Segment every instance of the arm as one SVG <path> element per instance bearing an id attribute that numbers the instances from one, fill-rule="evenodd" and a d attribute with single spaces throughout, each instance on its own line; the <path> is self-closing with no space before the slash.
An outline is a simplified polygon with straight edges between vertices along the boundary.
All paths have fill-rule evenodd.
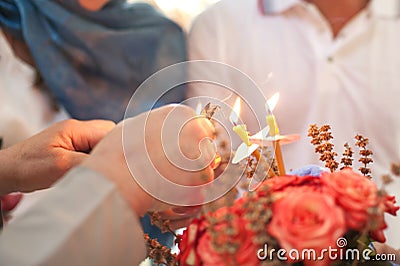
<path id="1" fill-rule="evenodd" d="M 145 258 L 145 249 L 137 215 L 132 210 L 121 196 L 115 184 L 100 174 L 87 168 L 79 167 L 70 172 L 40 201 L 23 215 L 12 221 L 4 230 L 0 238 L 0 265 L 137 265 Z"/>
<path id="2" fill-rule="evenodd" d="M 186 171 L 171 165 L 163 152 L 163 141 L 159 138 L 162 128 L 183 125 L 180 149 L 176 150 L 176 156 L 182 152 L 188 157 L 193 159 L 200 156 L 199 145 L 201 139 L 213 137 L 213 130 L 209 121 L 203 118 L 194 118 L 195 114 L 193 110 L 182 106 L 167 106 L 150 112 L 152 115 L 142 115 L 127 120 L 112 131 L 99 143 L 82 166 L 71 171 L 43 198 L 25 214 L 16 218 L 4 230 L 0 237 L 0 265 L 137 265 L 145 256 L 145 251 L 143 237 L 137 217 L 149 210 L 161 211 L 171 210 L 168 214 L 171 221 L 180 223 L 188 216 L 174 214 L 172 206 L 160 201 L 143 191 L 132 176 L 127 166 L 123 151 L 135 155 L 135 162 L 139 165 L 145 164 L 149 157 L 137 152 L 137 148 L 143 141 L 141 127 L 146 124 L 150 126 L 147 137 L 151 139 L 146 147 L 152 152 L 150 156 L 160 173 L 174 181 L 187 185 L 202 184 L 213 178 L 213 170 L 208 166 L 197 172 Z M 128 146 L 122 146 L 122 127 L 127 127 L 131 142 Z M 172 117 L 168 126 L 164 122 L 172 110 L 177 110 Z M 153 176 L 144 176 L 150 180 Z M 211 158 L 205 158 L 206 162 Z"/>

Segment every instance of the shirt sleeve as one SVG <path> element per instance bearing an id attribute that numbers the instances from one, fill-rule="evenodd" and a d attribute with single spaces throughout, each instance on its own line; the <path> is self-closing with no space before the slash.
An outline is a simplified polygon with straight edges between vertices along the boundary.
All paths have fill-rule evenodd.
<path id="1" fill-rule="evenodd" d="M 99 174 L 87 168 L 79 167 L 69 172 L 65 177 L 52 188 L 46 196 L 24 214 L 16 218 L 13 222 L 6 226 L 0 236 L 0 265 L 138 265 L 145 257 L 146 252 L 142 232 L 138 218 L 118 192 L 114 184 Z"/>

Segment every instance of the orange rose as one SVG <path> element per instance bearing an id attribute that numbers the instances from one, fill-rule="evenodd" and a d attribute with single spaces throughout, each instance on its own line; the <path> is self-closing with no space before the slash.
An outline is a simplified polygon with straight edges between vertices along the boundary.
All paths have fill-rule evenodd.
<path id="1" fill-rule="evenodd" d="M 198 243 L 199 238 L 206 232 L 207 225 L 206 221 L 198 219 L 194 219 L 184 232 L 178 245 L 180 251 L 177 257 L 177 261 L 178 261 L 181 266 L 191 265 L 197 266 L 202 265 L 201 260 L 196 250 Z"/>
<path id="2" fill-rule="evenodd" d="M 300 186 L 302 192 L 306 191 L 317 191 L 325 193 L 330 193 L 329 189 L 322 183 L 320 178 L 315 176 L 297 176 L 289 175 L 287 176 L 280 176 L 269 179 L 265 181 L 263 185 L 269 188 L 268 190 L 261 190 L 258 192 L 258 196 L 263 197 L 267 196 L 267 194 L 273 193 L 274 199 L 278 199 L 282 197 L 285 197 L 287 193 L 291 193 L 292 190 L 297 190 Z"/>
<path id="3" fill-rule="evenodd" d="M 227 213 L 232 214 L 239 210 L 234 207 L 224 207 L 219 209 L 213 213 L 209 214 L 212 219 L 217 219 L 217 223 L 211 227 L 208 221 L 203 217 L 204 220 L 198 220 L 190 225 L 185 232 L 179 247 L 181 251 L 178 257 L 180 265 L 200 265 L 205 266 L 234 265 L 233 260 L 239 265 L 255 266 L 260 263 L 256 255 L 258 248 L 253 242 L 254 234 L 246 228 L 246 222 L 241 215 L 235 215 L 233 220 L 228 221 L 223 218 Z M 219 246 L 227 247 L 227 244 L 233 243 L 238 245 L 238 250 L 232 254 L 225 252 L 218 252 L 212 242 L 211 231 L 218 234 L 217 242 Z M 228 228 L 234 228 L 235 234 L 229 237 L 225 233 Z"/>
<path id="4" fill-rule="evenodd" d="M 282 198 L 273 203 L 273 212 L 274 214 L 270 223 L 267 227 L 268 232 L 277 239 L 281 247 L 288 252 L 293 249 L 297 250 L 300 254 L 305 249 L 314 249 L 318 257 L 321 253 L 322 248 L 336 247 L 336 242 L 338 238 L 344 235 L 346 229 L 343 211 L 335 205 L 335 201 L 332 195 L 308 190 L 304 191 L 301 186 L 296 190 L 292 190 Z M 323 261 L 303 261 L 307 265 L 326 265 L 330 262 L 328 256 Z M 291 258 L 287 256 L 289 261 L 301 260 L 303 258 Z"/>
<path id="5" fill-rule="evenodd" d="M 395 196 L 385 195 L 385 196 L 381 198 L 381 203 L 383 206 L 384 213 L 385 212 L 395 216 L 400 207 L 399 206 L 395 206 L 396 200 L 395 201 Z"/>
<path id="6" fill-rule="evenodd" d="M 388 213 L 392 215 L 396 215 L 397 210 L 398 212 L 399 206 L 394 205 L 396 201 L 394 196 L 385 195 L 385 196 L 380 197 L 380 202 L 378 206 L 380 207 L 381 211 L 377 213 L 372 214 L 370 219 L 371 219 L 370 223 L 373 227 L 370 233 L 370 237 L 376 241 L 380 242 L 384 243 L 386 239 L 384 235 L 383 230 L 387 228 L 387 225 L 384 219 L 384 212 Z"/>
<path id="7" fill-rule="evenodd" d="M 348 228 L 359 230 L 364 229 L 369 219 L 368 208 L 378 205 L 379 199 L 377 193 L 377 187 L 372 181 L 348 168 L 346 168 L 338 172 L 332 173 L 322 173 L 321 179 L 326 185 L 330 187 L 335 195 L 336 200 L 345 212 Z"/>
<path id="8" fill-rule="evenodd" d="M 232 207 L 224 207 L 211 214 L 212 219 L 218 219 L 218 223 L 213 226 L 213 232 L 219 232 L 217 240 L 217 243 L 221 243 L 221 246 L 227 246 L 227 244 L 234 244 L 238 245 L 238 249 L 232 254 L 225 252 L 217 252 L 212 244 L 211 239 L 210 230 L 200 237 L 197 249 L 197 253 L 200 257 L 204 266 L 225 265 L 246 265 L 248 266 L 259 265 L 260 262 L 257 257 L 256 254 L 258 246 L 253 243 L 254 234 L 246 228 L 246 222 L 241 215 L 237 215 L 238 209 L 234 206 Z M 228 228 L 234 228 L 235 234 L 228 237 L 226 233 L 225 233 Z M 227 214 L 236 214 L 232 220 L 228 221 L 223 218 Z"/>

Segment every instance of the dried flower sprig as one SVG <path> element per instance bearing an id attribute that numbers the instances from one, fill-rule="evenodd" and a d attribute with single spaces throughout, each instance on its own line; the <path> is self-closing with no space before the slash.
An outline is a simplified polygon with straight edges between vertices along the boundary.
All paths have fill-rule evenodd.
<path id="1" fill-rule="evenodd" d="M 236 214 L 227 212 L 221 217 L 215 217 L 210 213 L 205 216 L 208 221 L 210 225 L 207 230 L 211 237 L 211 244 L 216 252 L 224 254 L 234 255 L 239 248 L 241 244 L 239 241 L 235 240 L 235 236 L 240 232 L 232 225 L 232 221 L 238 218 Z M 226 223 L 221 224 L 220 221 L 225 221 Z M 216 230 L 216 226 L 218 223 L 218 230 Z"/>
<path id="2" fill-rule="evenodd" d="M 150 217 L 150 221 L 151 225 L 154 225 L 158 227 L 161 231 L 163 233 L 169 232 L 173 234 L 176 238 L 178 237 L 175 232 L 175 231 L 171 229 L 170 224 L 170 220 L 168 219 L 162 219 L 160 214 L 158 213 L 160 212 L 152 211 L 148 212 L 148 213 Z"/>
<path id="3" fill-rule="evenodd" d="M 270 207 L 273 201 L 270 196 L 262 197 L 263 198 L 257 197 L 255 192 L 250 192 L 246 196 L 246 201 L 243 207 L 247 210 L 247 211 L 244 217 L 248 222 L 247 225 L 248 229 L 254 232 L 253 242 L 261 246 L 265 243 L 269 243 L 272 238 L 270 237 L 265 229 L 265 225 L 269 223 L 269 222 L 272 217 L 272 211 Z"/>
<path id="4" fill-rule="evenodd" d="M 308 135 L 312 138 L 311 142 L 315 147 L 315 152 L 320 154 L 320 160 L 325 162 L 325 167 L 329 168 L 332 173 L 338 168 L 339 163 L 335 159 L 337 153 L 333 151 L 334 144 L 330 142 L 333 137 L 331 131 L 330 125 L 324 125 L 319 128 L 316 124 L 311 124 L 308 131 Z"/>
<path id="5" fill-rule="evenodd" d="M 148 234 L 144 234 L 144 237 L 146 245 L 148 252 L 148 257 L 153 260 L 153 262 L 157 265 L 175 266 L 179 264 L 177 262 L 176 259 L 176 255 L 171 253 L 171 249 L 168 248 L 159 243 L 156 239 L 151 239 Z"/>
<path id="6" fill-rule="evenodd" d="M 390 167 L 390 174 L 385 174 L 381 176 L 381 179 L 382 183 L 384 186 L 389 184 L 393 182 L 394 180 L 391 174 L 395 176 L 396 177 L 400 177 L 400 163 L 392 163 Z"/>
<path id="7" fill-rule="evenodd" d="M 383 185 L 387 185 L 393 182 L 393 177 L 392 179 L 391 175 L 387 174 L 385 174 L 381 176 L 381 180 Z"/>
<path id="8" fill-rule="evenodd" d="M 352 158 L 354 153 L 349 144 L 347 143 L 344 144 L 345 150 L 342 155 L 341 162 L 343 165 L 344 166 L 339 169 L 341 169 L 352 166 L 353 158 Z"/>
<path id="9" fill-rule="evenodd" d="M 156 265 L 162 265 L 171 266 L 178 265 L 176 261 L 176 255 L 171 253 L 171 249 L 161 244 L 155 239 L 151 239 L 148 234 L 144 234 L 146 245 L 148 252 L 148 257 L 153 260 Z M 151 224 L 156 226 L 160 229 L 162 233 L 171 232 L 175 237 L 175 242 L 179 244 L 181 237 L 175 233 L 175 231 L 171 229 L 170 225 L 170 221 L 167 219 L 162 219 L 160 214 L 155 211 L 151 211 L 153 212 L 148 212 L 150 219 Z"/>
<path id="10" fill-rule="evenodd" d="M 394 164 L 396 163 L 392 163 L 391 166 L 391 173 L 396 176 L 399 177 L 400 177 L 400 163 Z"/>
<path id="11" fill-rule="evenodd" d="M 363 166 L 359 168 L 360 172 L 365 176 L 371 178 L 371 169 L 367 166 L 374 161 L 371 157 L 374 153 L 370 150 L 366 148 L 369 142 L 369 138 L 364 138 L 362 135 L 358 134 L 355 137 L 356 141 L 355 145 L 360 148 L 360 149 L 359 153 L 361 157 L 358 161 L 363 164 Z"/>
<path id="12" fill-rule="evenodd" d="M 220 106 L 218 105 L 211 105 L 211 103 L 207 103 L 204 107 L 202 111 L 201 110 L 201 115 L 205 116 L 208 120 L 211 120 L 215 114 L 218 109 L 220 109 Z"/>
<path id="13" fill-rule="evenodd" d="M 252 237 L 252 242 L 258 245 L 261 249 L 265 249 L 265 244 L 268 243 L 266 251 L 269 255 L 272 249 L 279 249 L 279 245 L 278 241 L 269 234 L 265 229 L 265 225 L 269 223 L 272 217 L 272 211 L 271 207 L 274 200 L 270 194 L 269 187 L 267 186 L 263 186 L 259 188 L 258 193 L 262 193 L 265 194 L 265 197 L 258 197 L 256 192 L 250 192 L 244 196 L 245 202 L 243 208 L 247 210 L 243 218 L 247 220 L 246 225 L 247 229 L 253 232 Z M 266 261 L 262 261 L 261 265 L 282 265 L 282 262 L 280 261 L 274 256 L 271 260 Z"/>

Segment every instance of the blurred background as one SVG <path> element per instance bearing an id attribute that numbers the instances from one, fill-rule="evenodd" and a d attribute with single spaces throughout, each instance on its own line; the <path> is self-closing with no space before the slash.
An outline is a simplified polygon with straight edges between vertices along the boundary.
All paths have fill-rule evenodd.
<path id="1" fill-rule="evenodd" d="M 173 20 L 183 28 L 187 31 L 193 18 L 201 12 L 210 5 L 220 0 L 129 0 L 129 2 L 146 2 L 154 6 Z"/>

